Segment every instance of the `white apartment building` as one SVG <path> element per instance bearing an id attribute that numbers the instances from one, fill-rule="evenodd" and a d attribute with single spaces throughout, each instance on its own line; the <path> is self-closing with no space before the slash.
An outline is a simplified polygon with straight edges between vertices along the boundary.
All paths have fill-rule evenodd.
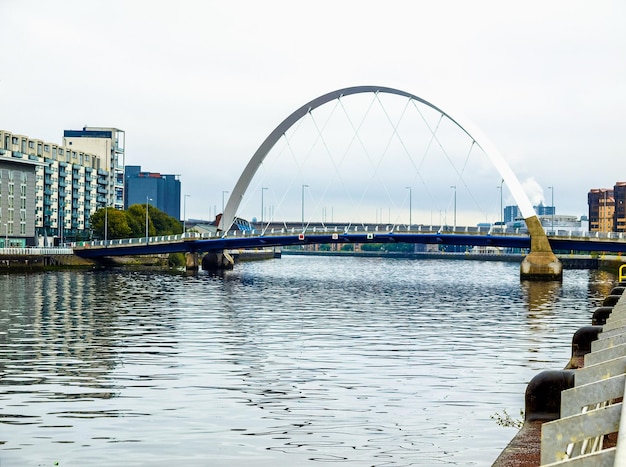
<path id="1" fill-rule="evenodd" d="M 72 150 L 96 155 L 101 159 L 102 169 L 108 172 L 106 205 L 119 209 L 124 209 L 124 196 L 125 146 L 125 132 L 116 128 L 94 127 L 85 127 L 81 130 L 64 130 L 63 146 Z"/>
<path id="2" fill-rule="evenodd" d="M 0 236 L 5 233 L 0 245 L 20 246 L 61 244 L 67 241 L 79 241 L 90 237 L 90 217 L 97 209 L 107 205 L 123 208 L 123 163 L 124 159 L 123 132 L 115 129 L 98 129 L 98 134 L 88 133 L 94 130 L 86 128 L 77 132 L 71 131 L 71 136 L 60 145 L 0 130 L 0 198 Z M 17 222 L 16 182 L 17 178 L 26 180 L 20 183 L 19 226 Z M 93 148 L 93 152 L 83 149 L 88 147 Z M 11 189 L 10 176 L 14 181 Z"/>

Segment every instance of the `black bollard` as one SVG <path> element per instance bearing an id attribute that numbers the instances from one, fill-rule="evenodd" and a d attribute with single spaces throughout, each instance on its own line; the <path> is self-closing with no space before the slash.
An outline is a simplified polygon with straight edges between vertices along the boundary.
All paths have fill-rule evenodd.
<path id="1" fill-rule="evenodd" d="M 602 301 L 602 306 L 614 306 L 620 300 L 622 296 L 620 295 L 613 295 L 611 294 L 604 298 L 603 303 Z"/>
<path id="2" fill-rule="evenodd" d="M 606 324 L 606 321 L 612 312 L 613 308 L 612 306 L 603 306 L 595 309 L 592 316 L 592 325 L 602 325 Z"/>
<path id="3" fill-rule="evenodd" d="M 540 421 L 547 421 L 560 419 L 561 391 L 574 387 L 574 370 L 548 370 L 540 373 L 533 378 L 528 385 L 525 394 L 525 422 Z"/>
<path id="4" fill-rule="evenodd" d="M 574 334 L 572 338 L 572 357 L 582 357 L 591 351 L 591 343 L 598 339 L 598 335 L 602 330 L 602 326 L 596 325 L 584 326 L 578 329 Z"/>
<path id="5" fill-rule="evenodd" d="M 610 295 L 622 295 L 626 289 L 626 287 L 624 286 L 616 286 L 610 291 Z"/>

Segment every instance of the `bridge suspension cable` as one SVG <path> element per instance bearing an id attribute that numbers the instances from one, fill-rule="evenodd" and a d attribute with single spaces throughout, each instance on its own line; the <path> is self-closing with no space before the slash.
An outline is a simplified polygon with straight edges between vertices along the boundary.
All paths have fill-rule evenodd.
<path id="1" fill-rule="evenodd" d="M 324 200 L 341 190 L 351 208 L 349 221 L 367 222 L 366 216 L 359 212 L 376 189 L 380 201 L 389 208 L 389 222 L 394 225 L 402 224 L 397 192 L 399 187 L 420 186 L 424 195 L 416 198 L 423 211 L 426 198 L 431 210 L 431 225 L 433 207 L 440 203 L 441 195 L 436 193 L 443 186 L 462 186 L 464 195 L 481 211 L 481 218 L 487 218 L 486 212 L 477 199 L 465 177 L 473 177 L 476 172 L 468 173 L 469 162 L 476 149 L 481 149 L 498 173 L 496 179 L 505 181 L 524 216 L 534 215 L 531 204 L 514 174 L 501 156 L 481 134 L 480 142 L 475 135 L 477 131 L 466 122 L 462 124 L 440 108 L 417 96 L 397 89 L 373 86 L 360 86 L 337 90 L 314 99 L 295 111 L 276 127 L 259 147 L 245 168 L 231 193 L 219 226 L 222 232 L 227 232 L 239 210 L 245 194 L 257 172 L 272 175 L 272 170 L 263 170 L 266 157 L 279 141 L 283 141 L 279 154 L 288 153 L 291 160 L 287 165 L 296 173 L 291 173 L 279 166 L 273 166 L 283 179 L 282 192 L 272 189 L 264 179 L 256 184 L 265 188 L 278 204 L 273 206 L 272 219 L 262 213 L 261 218 L 269 222 L 282 214 L 285 221 L 295 216 L 282 206 L 294 201 L 293 193 L 299 185 L 307 185 L 307 209 L 310 213 L 328 212 Z M 456 177 L 433 188 L 430 182 L 435 177 L 426 171 L 432 159 L 431 153 L 435 147 L 449 165 L 448 169 Z M 458 148 L 448 149 L 442 140 L 450 126 L 444 122 L 449 122 L 469 138 L 469 149 L 463 151 L 464 157 L 458 162 Z M 399 130 L 408 130 L 404 121 L 410 110 L 415 110 L 428 129 L 428 136 L 420 151 L 415 150 L 416 132 L 414 127 L 406 134 Z M 400 165 L 392 156 L 403 154 L 402 160 L 408 160 L 411 173 L 401 173 L 403 182 L 385 182 L 382 172 L 388 166 Z M 360 118 L 352 117 L 348 111 L 346 96 L 373 94 L 362 106 Z M 371 172 L 356 183 L 362 183 L 361 190 L 354 190 L 354 176 L 362 167 L 350 162 L 347 157 L 357 152 L 361 155 L 361 162 L 370 167 Z M 339 120 L 350 133 L 343 145 L 335 146 L 337 135 L 328 129 Z M 388 111 L 381 99 L 382 95 L 405 97 L 395 115 Z M 382 109 L 378 123 L 386 124 L 374 131 L 367 121 L 376 105 Z M 296 138 L 307 126 L 312 129 L 308 137 L 308 149 L 296 142 Z M 380 133 L 383 141 L 376 149 L 369 149 L 368 144 L 371 133 Z M 305 193 L 303 189 L 301 213 L 304 218 Z M 335 105 L 326 108 L 325 112 L 319 112 L 321 107 L 333 101 Z M 321 181 L 315 170 L 321 171 L 325 180 Z M 403 195 L 401 204 L 406 205 L 406 195 Z M 322 167 L 323 161 L 330 161 L 328 165 Z M 390 215 L 394 208 L 393 223 Z M 308 182 L 315 177 L 316 183 Z M 252 204 L 248 200 L 243 206 Z"/>

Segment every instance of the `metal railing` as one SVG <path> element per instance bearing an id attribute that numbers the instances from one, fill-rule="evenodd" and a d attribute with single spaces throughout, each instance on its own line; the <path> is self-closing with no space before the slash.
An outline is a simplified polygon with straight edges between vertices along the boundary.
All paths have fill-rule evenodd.
<path id="1" fill-rule="evenodd" d="M 516 229 L 503 229 L 497 226 L 487 227 L 435 225 L 416 225 L 412 226 L 404 225 L 380 224 L 381 225 L 307 226 L 303 227 L 297 226 L 271 227 L 247 230 L 232 230 L 225 232 L 187 232 L 183 234 L 160 236 L 105 240 L 97 240 L 73 243 L 70 245 L 79 249 L 94 247 L 115 247 L 172 242 L 202 240 L 224 238 L 257 237 L 308 234 L 337 234 L 360 233 L 369 234 L 388 233 L 435 234 L 488 235 L 507 237 L 522 237 L 530 235 L 524 230 Z M 626 241 L 623 233 L 609 232 L 592 232 L 558 231 L 558 235 L 550 235 L 551 238 L 570 239 L 598 239 Z"/>
<path id="2" fill-rule="evenodd" d="M 9 247 L 5 248 L 0 248 L 0 256 L 34 256 L 57 255 L 72 255 L 74 250 L 70 247 Z"/>
<path id="3" fill-rule="evenodd" d="M 561 419 L 542 424 L 541 465 L 570 467 L 577 466 L 593 467 L 602 466 L 626 466 L 626 416 L 624 404 L 622 400 L 626 391 L 626 300 L 623 296 L 613 308 L 612 312 L 596 341 L 592 342 L 591 352 L 584 357 L 584 367 L 577 370 L 574 377 L 575 387 L 562 392 L 561 401 Z M 607 435 L 616 434 L 617 444 L 613 446 L 606 446 Z"/>

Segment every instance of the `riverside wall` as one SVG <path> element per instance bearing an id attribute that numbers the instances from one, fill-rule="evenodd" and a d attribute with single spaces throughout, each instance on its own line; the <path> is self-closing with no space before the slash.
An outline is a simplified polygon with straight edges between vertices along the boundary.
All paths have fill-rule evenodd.
<path id="1" fill-rule="evenodd" d="M 613 288 L 608 296 L 604 298 L 602 305 L 595 310 L 590 324 L 577 330 L 572 337 L 572 349 L 570 359 L 562 370 L 547 370 L 538 374 L 529 382 L 525 394 L 524 424 L 495 461 L 491 467 L 528 467 L 541 465 L 542 425 L 547 422 L 552 422 L 561 418 L 561 398 L 563 391 L 574 387 L 576 371 L 585 367 L 585 356 L 592 351 L 592 343 L 598 339 L 614 307 L 621 298 L 626 288 L 626 282 L 616 281 Z M 611 434 L 604 437 L 604 447 L 614 447 L 616 443 L 616 434 Z M 615 265 L 616 261 L 610 261 L 600 265 L 612 269 Z M 593 460 L 586 463 L 574 464 L 584 466 L 596 466 Z"/>

